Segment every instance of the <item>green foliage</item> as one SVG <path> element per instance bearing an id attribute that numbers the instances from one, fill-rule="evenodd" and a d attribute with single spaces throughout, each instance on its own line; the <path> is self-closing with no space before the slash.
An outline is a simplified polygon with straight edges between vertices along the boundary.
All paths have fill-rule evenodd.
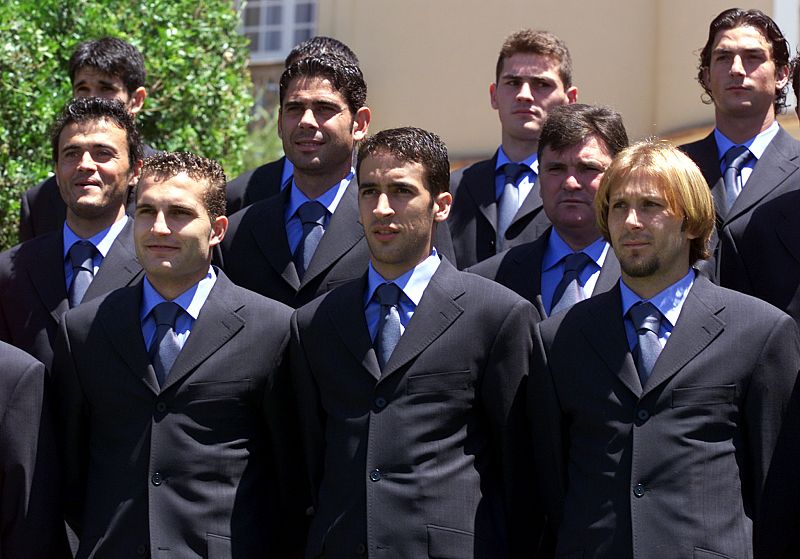
<path id="1" fill-rule="evenodd" d="M 245 169 L 253 169 L 267 162 L 274 161 L 283 155 L 283 147 L 277 132 L 277 108 L 273 111 L 268 111 L 259 105 L 257 105 L 254 117 L 254 122 L 248 135 L 244 150 L 243 159 Z M 229 180 L 235 176 L 228 174 Z"/>
<path id="2" fill-rule="evenodd" d="M 148 97 L 137 119 L 147 142 L 157 149 L 191 151 L 203 156 L 219 160 L 231 178 L 243 170 L 243 154 L 252 103 L 251 82 L 246 66 L 248 54 L 247 41 L 237 30 L 240 20 L 231 0 L 37 0 L 4 0 L 0 5 L 0 248 L 15 243 L 20 193 L 47 177 L 52 167 L 47 129 L 71 94 L 66 63 L 77 42 L 107 36 L 115 36 L 131 42 L 144 53 L 146 65 Z"/>

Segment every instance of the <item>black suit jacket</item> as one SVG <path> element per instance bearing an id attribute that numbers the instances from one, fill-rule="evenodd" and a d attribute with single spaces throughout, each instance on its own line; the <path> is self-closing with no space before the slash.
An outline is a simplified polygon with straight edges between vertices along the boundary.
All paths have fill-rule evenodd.
<path id="1" fill-rule="evenodd" d="M 714 285 L 699 275 L 686 299 L 679 318 L 645 386 L 641 386 L 625 334 L 619 287 L 584 301 L 537 325 L 528 406 L 534 439 L 538 481 L 547 497 L 548 514 L 558 535 L 557 555 L 567 557 L 658 559 L 752 558 L 752 524 L 762 504 L 762 489 L 800 365 L 800 342 L 797 327 L 787 315 L 759 300 Z"/>
<path id="2" fill-rule="evenodd" d="M 49 369 L 52 362 L 52 347 L 57 331 L 58 322 L 69 307 L 64 270 L 63 235 L 60 229 L 37 237 L 0 254 L 0 339 L 25 350 L 43 363 Z M 133 220 L 129 219 L 103 260 L 99 270 L 84 296 L 84 302 L 114 290 L 130 284 L 140 277 L 142 269 L 136 258 L 133 241 Z"/>
<path id="3" fill-rule="evenodd" d="M 256 202 L 273 196 L 281 192 L 281 180 L 286 159 L 285 156 L 243 173 L 226 184 L 226 214 L 230 216 L 236 212 Z"/>
<path id="4" fill-rule="evenodd" d="M 21 197 L 19 229 L 19 241 L 23 242 L 45 233 L 59 230 L 66 219 L 66 206 L 60 194 L 55 176 L 50 176 L 37 185 L 26 190 Z M 129 215 L 133 215 L 135 208 L 135 201 L 130 194 L 127 211 Z M 148 145 L 144 145 L 144 157 L 148 157 L 158 152 Z"/>
<path id="5" fill-rule="evenodd" d="M 362 225 L 359 221 L 357 185 L 353 180 L 346 190 L 330 220 L 302 281 L 299 278 L 289 248 L 284 219 L 284 207 L 288 202 L 291 191 L 287 188 L 279 195 L 257 202 L 231 216 L 229 228 L 222 244 L 218 261 L 232 280 L 239 285 L 296 308 L 339 285 L 357 278 L 366 270 L 370 257 Z M 443 224 L 437 230 L 434 243 L 441 256 L 452 258 L 452 247 L 447 229 Z"/>
<path id="6" fill-rule="evenodd" d="M 292 363 L 315 504 L 306 557 L 352 557 L 366 552 L 369 556 L 502 558 L 509 556 L 509 538 L 515 556 L 531 557 L 537 549 L 539 524 L 533 519 L 537 503 L 530 493 L 529 463 L 519 396 L 528 367 L 535 311 L 529 303 L 503 287 L 471 274 L 460 273 L 445 259 L 436 271 L 392 356 L 381 375 L 364 316 L 366 275 L 297 310 L 292 321 Z"/>
<path id="7" fill-rule="evenodd" d="M 43 365 L 24 352 L 0 341 L 0 450 L 0 557 L 6 558 L 45 559 L 70 557 L 60 507 L 60 478 L 50 409 L 45 397 L 46 372 Z"/>
<path id="8" fill-rule="evenodd" d="M 717 253 L 718 239 L 728 235 L 741 236 L 747 228 L 755 210 L 763 204 L 784 194 L 800 189 L 800 173 L 798 169 L 800 162 L 800 143 L 781 128 L 758 161 L 744 188 L 726 215 L 717 214 L 717 233 L 712 239 L 712 249 Z M 716 142 L 712 133 L 702 139 L 679 147 L 698 165 L 710 187 L 717 208 L 721 207 L 725 194 Z M 721 259 L 721 255 L 717 254 L 716 263 L 713 258 L 706 263 L 699 263 L 698 267 L 714 279 L 724 264 Z"/>
<path id="9" fill-rule="evenodd" d="M 141 283 L 115 291 L 106 297 L 82 304 L 65 315 L 60 326 L 53 375 L 57 391 L 58 423 L 65 474 L 67 518 L 81 539 L 77 557 L 125 557 L 150 552 L 151 556 L 222 558 L 284 557 L 290 543 L 300 547 L 304 535 L 295 521 L 307 505 L 304 494 L 289 480 L 301 475 L 298 457 L 292 450 L 296 442 L 289 381 L 282 373 L 284 353 L 288 342 L 290 309 L 232 284 L 221 272 L 163 386 L 159 386 L 145 347 L 139 315 L 142 293 Z"/>
<path id="10" fill-rule="evenodd" d="M 542 262 L 552 228 L 548 228 L 543 235 L 535 241 L 519 245 L 477 264 L 467 270 L 497 282 L 511 289 L 533 303 L 542 319 L 547 317 L 541 294 L 541 284 Z M 593 291 L 593 295 L 608 291 L 615 286 L 620 277 L 620 267 L 613 250 L 609 247 L 601 270 Z"/>
<path id="11" fill-rule="evenodd" d="M 497 204 L 495 190 L 495 168 L 497 157 L 497 152 L 492 159 L 480 161 L 465 169 L 459 169 L 451 175 L 450 189 L 455 197 L 448 222 L 458 268 L 463 269 L 471 266 L 496 254 Z M 542 208 L 542 203 L 538 181 L 526 198 L 506 231 L 505 249 L 537 239 L 546 229 L 550 223 Z"/>

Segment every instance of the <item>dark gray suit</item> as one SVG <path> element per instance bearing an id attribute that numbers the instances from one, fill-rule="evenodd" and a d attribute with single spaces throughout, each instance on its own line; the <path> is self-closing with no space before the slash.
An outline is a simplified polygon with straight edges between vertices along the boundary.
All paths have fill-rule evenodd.
<path id="1" fill-rule="evenodd" d="M 699 275 L 686 299 L 679 318 L 645 386 L 641 386 L 625 334 L 619 287 L 586 300 L 537 325 L 528 403 L 537 460 L 537 477 L 547 497 L 548 514 L 558 535 L 557 556 L 618 559 L 711 559 L 752 557 L 752 531 L 771 458 L 800 365 L 800 344 L 797 327 L 787 315 L 759 300 L 714 285 Z"/>
<path id="2" fill-rule="evenodd" d="M 533 303 L 542 319 L 547 318 L 544 304 L 541 294 L 541 286 L 542 262 L 552 228 L 548 228 L 536 241 L 517 246 L 509 250 L 494 256 L 466 270 L 497 282 L 507 287 Z M 609 291 L 616 284 L 620 277 L 620 270 L 619 263 L 612 249 L 609 248 L 594 289 L 593 294 Z"/>
<path id="3" fill-rule="evenodd" d="M 260 200 L 266 199 L 281 192 L 281 180 L 286 159 L 285 156 L 243 173 L 226 184 L 226 214 L 230 216 L 236 212 Z"/>
<path id="4" fill-rule="evenodd" d="M 46 559 L 70 557 L 60 507 L 60 478 L 50 410 L 45 395 L 46 373 L 43 365 L 19 349 L 0 341 L 0 439 L 0 558 Z"/>
<path id="5" fill-rule="evenodd" d="M 81 539 L 77 557 L 125 557 L 150 553 L 152 557 L 248 558 L 286 555 L 286 545 L 300 546 L 304 534 L 297 520 L 307 505 L 304 492 L 290 480 L 302 475 L 297 452 L 292 452 L 297 438 L 288 378 L 283 375 L 283 358 L 288 341 L 290 309 L 233 285 L 221 272 L 164 384 L 160 389 L 146 350 L 140 327 L 141 283 L 112 292 L 106 297 L 85 303 L 64 315 L 57 340 L 54 375 L 59 413 L 60 440 L 65 468 L 67 518 Z"/>
<path id="6" fill-rule="evenodd" d="M 0 254 L 0 339 L 18 347 L 34 356 L 49 369 L 52 362 L 52 348 L 59 320 L 69 308 L 64 270 L 63 233 L 59 230 L 36 237 Z M 133 242 L 133 220 L 129 219 L 104 259 L 96 276 L 85 294 L 84 301 L 88 301 L 113 290 L 130 284 L 141 276 L 141 267 L 136 258 Z"/>
<path id="7" fill-rule="evenodd" d="M 495 189 L 495 168 L 497 157 L 497 152 L 492 159 L 480 161 L 465 169 L 459 169 L 451 175 L 450 188 L 454 198 L 448 222 L 458 268 L 463 269 L 471 266 L 496 254 L 497 203 Z M 543 210 L 538 184 L 536 184 L 526 198 L 506 231 L 506 249 L 538 238 L 550 224 L 549 220 Z"/>
<path id="8" fill-rule="evenodd" d="M 354 180 L 347 188 L 328 224 L 322 238 L 302 280 L 298 276 L 289 248 L 284 219 L 284 209 L 289 200 L 290 188 L 286 189 L 279 195 L 258 202 L 231 216 L 229 228 L 222 244 L 220 263 L 233 281 L 246 288 L 296 308 L 339 285 L 359 277 L 366 270 L 369 260 L 369 253 L 359 215 L 357 196 L 357 185 Z M 452 247 L 446 226 L 437 227 L 435 244 L 440 255 L 451 258 Z"/>
<path id="9" fill-rule="evenodd" d="M 311 525 L 306 557 L 351 557 L 366 553 L 371 557 L 440 557 L 501 558 L 511 555 L 531 557 L 537 549 L 540 524 L 535 519 L 537 504 L 530 491 L 532 481 L 521 407 L 521 388 L 528 369 L 535 312 L 531 304 L 503 287 L 471 274 L 460 273 L 446 260 L 440 264 L 396 348 L 381 375 L 364 316 L 366 275 L 297 310 L 292 321 L 292 362 L 316 511 Z"/>
<path id="10" fill-rule="evenodd" d="M 800 189 L 800 173 L 798 169 L 800 162 L 800 143 L 781 127 L 755 166 L 742 191 L 726 215 L 722 215 L 718 212 L 716 234 L 712 239 L 712 248 L 716 250 L 719 239 L 728 234 L 739 238 L 747 228 L 755 210 L 761 205 L 782 195 Z M 725 193 L 716 141 L 713 132 L 703 139 L 680 147 L 699 167 L 711 189 L 711 193 L 717 208 L 721 206 Z M 720 267 L 726 266 L 718 257 L 716 262 L 709 260 L 707 264 L 700 261 L 699 268 L 710 277 L 716 278 Z"/>

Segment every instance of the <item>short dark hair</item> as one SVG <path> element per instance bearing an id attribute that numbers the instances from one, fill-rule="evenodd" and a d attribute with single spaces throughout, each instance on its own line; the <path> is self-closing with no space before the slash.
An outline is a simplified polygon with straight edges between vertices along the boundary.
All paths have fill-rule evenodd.
<path id="1" fill-rule="evenodd" d="M 402 161 L 420 163 L 424 170 L 425 186 L 433 196 L 449 191 L 449 163 L 447 149 L 443 141 L 435 134 L 416 127 L 402 127 L 384 130 L 366 139 L 359 147 L 357 161 L 357 177 L 360 170 L 361 164 L 366 157 L 380 153 L 388 153 Z"/>
<path id="2" fill-rule="evenodd" d="M 564 41 L 555 35 L 547 31 L 537 31 L 530 29 L 524 29 L 514 33 L 506 38 L 501 48 L 496 65 L 496 82 L 499 82 L 503 68 L 506 59 L 518 53 L 532 54 L 551 58 L 558 63 L 558 70 L 559 76 L 565 89 L 572 87 L 572 61 L 570 53 Z"/>
<path id="3" fill-rule="evenodd" d="M 212 221 L 226 213 L 226 178 L 223 168 L 217 161 L 186 152 L 159 152 L 145 159 L 143 165 L 138 183 L 140 186 L 145 178 L 151 177 L 157 181 L 167 180 L 181 173 L 185 173 L 192 179 L 199 182 L 204 181 L 206 185 L 203 196 L 203 204 Z"/>
<path id="4" fill-rule="evenodd" d="M 143 55 L 138 49 L 128 42 L 112 37 L 104 37 L 99 39 L 86 41 L 78 44 L 69 60 L 69 77 L 73 84 L 77 73 L 83 67 L 92 67 L 103 73 L 113 77 L 118 77 L 124 84 L 129 94 L 133 94 L 138 88 L 145 85 L 146 74 Z"/>
<path id="5" fill-rule="evenodd" d="M 332 37 L 322 36 L 317 35 L 311 38 L 298 44 L 290 51 L 285 60 L 284 65 L 285 68 L 302 58 L 330 53 L 335 53 L 355 65 L 360 65 L 359 60 L 355 53 L 344 43 Z"/>
<path id="6" fill-rule="evenodd" d="M 293 80 L 304 77 L 323 78 L 330 81 L 334 89 L 344 97 L 350 110 L 353 115 L 366 104 L 367 88 L 363 75 L 359 67 L 339 55 L 331 52 L 316 56 L 310 56 L 297 60 L 285 69 L 280 79 L 280 103 L 282 108 L 287 89 Z"/>
<path id="7" fill-rule="evenodd" d="M 589 136 L 594 136 L 603 142 L 612 158 L 618 153 L 628 146 L 629 142 L 621 115 L 610 107 L 576 103 L 556 107 L 550 110 L 541 130 L 538 147 L 538 155 L 540 160 L 546 146 L 558 152 L 583 143 Z"/>
<path id="8" fill-rule="evenodd" d="M 707 103 L 713 102 L 713 97 L 705 79 L 705 74 L 710 68 L 712 51 L 717 33 L 722 31 L 749 26 L 759 30 L 770 46 L 771 54 L 775 63 L 776 71 L 788 66 L 790 62 L 789 45 L 781 30 L 771 18 L 761 11 L 756 9 L 744 10 L 737 8 L 732 8 L 723 11 L 714 18 L 710 25 L 707 41 L 701 51 L 698 69 L 697 79 L 710 99 Z M 775 92 L 774 106 L 776 113 L 786 107 L 786 99 L 787 89 L 785 86 Z"/>
<path id="9" fill-rule="evenodd" d="M 125 131 L 128 150 L 128 155 L 130 168 L 134 169 L 142 157 L 143 149 L 139 131 L 131 115 L 121 101 L 101 98 L 76 98 L 67 102 L 51 129 L 51 141 L 53 161 L 58 162 L 59 143 L 60 135 L 66 127 L 74 123 L 83 123 L 97 121 L 108 120 Z"/>

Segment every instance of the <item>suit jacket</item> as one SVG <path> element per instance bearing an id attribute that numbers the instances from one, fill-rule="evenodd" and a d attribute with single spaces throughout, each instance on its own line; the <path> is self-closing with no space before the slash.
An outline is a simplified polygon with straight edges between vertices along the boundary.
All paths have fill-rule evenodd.
<path id="1" fill-rule="evenodd" d="M 154 559 L 169 557 L 239 558 L 285 556 L 284 538 L 302 541 L 293 512 L 308 505 L 284 472 L 303 471 L 292 448 L 296 440 L 288 380 L 282 371 L 291 309 L 233 285 L 221 272 L 163 386 L 159 386 L 142 337 L 139 313 L 142 295 L 141 282 L 82 305 L 65 314 L 59 329 L 54 369 L 62 458 L 65 467 L 66 517 L 81 539 L 77 557 L 121 557 L 150 554 Z"/>
<path id="2" fill-rule="evenodd" d="M 364 316 L 366 275 L 297 310 L 292 321 L 292 363 L 316 511 L 310 530 L 306 557 L 350 557 L 366 553 L 371 557 L 450 557 L 501 558 L 509 556 L 509 541 L 518 556 L 532 557 L 538 543 L 534 514 L 536 503 L 530 492 L 529 462 L 519 395 L 529 362 L 534 309 L 530 304 L 503 287 L 473 275 L 460 273 L 446 260 L 440 264 L 396 348 L 381 375 Z"/>
<path id="3" fill-rule="evenodd" d="M 281 182 L 284 164 L 286 159 L 285 155 L 277 160 L 265 164 L 241 174 L 226 184 L 226 215 L 231 215 L 249 205 L 277 194 L 281 192 Z"/>
<path id="4" fill-rule="evenodd" d="M 700 274 L 687 296 L 679 318 L 645 386 L 641 386 L 625 334 L 619 287 L 591 298 L 537 325 L 528 403 L 537 460 L 537 476 L 547 497 L 548 514 L 558 536 L 557 557 L 661 559 L 682 558 L 752 558 L 752 524 L 762 504 L 761 496 L 770 461 L 800 365 L 800 341 L 797 327 L 787 315 L 759 300 L 716 286 Z"/>
<path id="5" fill-rule="evenodd" d="M 0 557 L 6 558 L 45 559 L 70 557 L 60 507 L 60 482 L 55 440 L 49 406 L 45 398 L 45 369 L 43 365 L 19 349 L 0 342 L 0 466 Z"/>
<path id="6" fill-rule="evenodd" d="M 36 237 L 0 254 L 0 339 L 26 351 L 50 368 L 52 361 L 52 348 L 61 316 L 69 309 L 64 271 L 63 242 L 63 232 L 59 230 Z M 136 258 L 133 240 L 133 222 L 130 218 L 103 260 L 99 270 L 84 296 L 84 302 L 131 283 L 141 276 L 141 267 Z"/>
<path id="7" fill-rule="evenodd" d="M 532 302 L 543 320 L 547 315 L 541 293 L 542 262 L 552 228 L 548 228 L 537 240 L 517 246 L 477 264 L 466 270 L 497 282 L 511 289 L 526 299 Z M 594 288 L 593 295 L 608 291 L 615 286 L 620 277 L 620 267 L 613 250 L 609 247 L 605 260 Z"/>
<path id="8" fill-rule="evenodd" d="M 747 228 L 755 210 L 761 205 L 786 193 L 800 189 L 800 173 L 797 168 L 800 163 L 800 143 L 781 128 L 758 161 L 744 188 L 727 214 L 723 216 L 718 210 L 716 235 L 712 238 L 712 250 L 717 251 L 718 239 L 729 233 L 725 230 L 734 230 L 733 235 L 739 235 Z M 713 132 L 703 139 L 680 147 L 698 165 L 711 189 L 715 204 L 718 209 L 722 206 L 725 195 L 723 179 L 721 173 L 717 147 Z M 716 260 L 712 259 L 697 266 L 713 280 L 721 267 L 725 265 L 718 256 Z"/>
<path id="9" fill-rule="evenodd" d="M 21 197 L 19 229 L 19 241 L 23 242 L 48 232 L 60 230 L 66 218 L 66 206 L 60 194 L 55 176 L 50 176 L 37 185 L 26 190 Z M 128 204 L 127 213 L 132 216 L 135 209 L 135 201 L 131 194 Z M 144 157 L 148 157 L 158 152 L 148 145 L 144 145 Z"/>
<path id="10" fill-rule="evenodd" d="M 451 191 L 454 196 L 454 201 L 448 221 L 458 268 L 464 269 L 490 257 L 496 253 L 497 204 L 495 190 L 495 168 L 497 157 L 496 152 L 492 159 L 480 161 L 465 169 L 461 169 L 451 174 Z M 542 203 L 538 182 L 526 198 L 506 231 L 505 249 L 537 239 L 546 230 L 550 223 L 542 208 Z"/>
<path id="11" fill-rule="evenodd" d="M 286 189 L 279 195 L 257 202 L 231 216 L 228 231 L 223 241 L 218 261 L 232 280 L 241 286 L 296 308 L 339 285 L 357 278 L 366 270 L 370 257 L 362 225 L 359 221 L 357 186 L 354 180 L 348 187 L 331 218 L 302 280 L 298 276 L 289 248 L 284 219 L 284 208 L 289 199 L 290 190 Z M 443 225 L 437 228 L 435 244 L 441 256 L 451 258 L 452 249 L 447 228 Z"/>

